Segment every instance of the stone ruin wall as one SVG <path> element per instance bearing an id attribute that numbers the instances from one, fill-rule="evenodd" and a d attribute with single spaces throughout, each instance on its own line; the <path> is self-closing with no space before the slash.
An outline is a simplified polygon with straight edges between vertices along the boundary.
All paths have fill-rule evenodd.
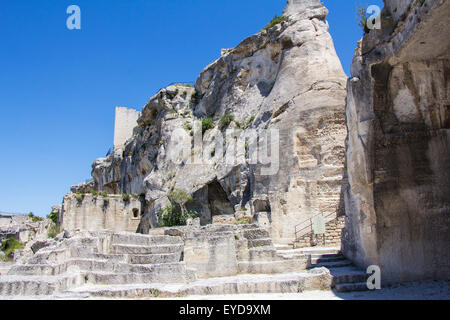
<path id="1" fill-rule="evenodd" d="M 142 213 L 142 208 L 141 201 L 131 196 L 129 201 L 125 201 L 121 195 L 108 195 L 107 199 L 102 196 L 95 196 L 91 194 L 75 194 L 71 193 L 64 197 L 61 218 L 61 225 L 64 230 L 73 231 L 77 230 L 94 231 L 105 230 L 118 231 L 137 232 L 138 226 L 140 222 Z"/>
<path id="2" fill-rule="evenodd" d="M 347 223 L 343 235 L 342 244 L 345 255 L 362 267 L 373 265 L 380 266 L 384 283 L 422 279 L 450 279 L 450 240 L 449 236 L 450 214 L 450 103 L 449 67 L 450 45 L 448 34 L 450 7 L 450 2 L 438 0 L 420 1 L 387 1 L 382 14 L 382 29 L 372 31 L 362 39 L 357 49 L 352 67 L 352 78 L 348 81 L 347 115 L 349 134 L 347 144 L 347 161 L 349 185 L 346 194 Z"/>

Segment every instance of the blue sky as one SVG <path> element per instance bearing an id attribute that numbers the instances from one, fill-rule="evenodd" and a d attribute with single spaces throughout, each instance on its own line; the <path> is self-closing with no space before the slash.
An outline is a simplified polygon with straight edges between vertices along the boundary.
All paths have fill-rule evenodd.
<path id="1" fill-rule="evenodd" d="M 194 82 L 202 69 L 220 55 L 220 49 L 233 47 L 265 26 L 274 15 L 280 14 L 287 0 L 78 0 L 0 0 L 0 146 L 1 150 L 0 211 L 22 213 L 33 212 L 38 215 L 47 215 L 52 205 L 61 203 L 64 195 L 70 191 L 70 186 L 90 178 L 91 164 L 97 157 L 103 157 L 112 145 L 115 106 L 141 108 L 149 98 L 161 88 L 173 82 Z M 348 75 L 356 42 L 362 35 L 356 21 L 355 7 L 361 0 L 324 0 L 330 12 L 328 19 L 337 51 Z M 67 7 L 75 3 L 81 8 L 82 30 L 70 30 L 66 29 Z M 370 0 L 370 4 L 382 5 L 382 0 Z"/>

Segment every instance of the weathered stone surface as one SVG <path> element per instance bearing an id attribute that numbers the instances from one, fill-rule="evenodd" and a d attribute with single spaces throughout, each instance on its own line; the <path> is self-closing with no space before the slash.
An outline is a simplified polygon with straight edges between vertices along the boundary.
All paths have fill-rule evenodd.
<path id="1" fill-rule="evenodd" d="M 101 195 L 87 194 L 74 194 L 72 193 L 65 196 L 62 208 L 62 219 L 60 223 L 63 229 L 69 231 L 82 230 L 91 231 L 104 230 L 121 231 L 136 232 L 139 225 L 142 213 L 142 205 L 140 200 L 130 195 L 128 200 L 121 195 L 108 195 L 105 197 Z"/>
<path id="2" fill-rule="evenodd" d="M 326 20 L 327 10 L 319 0 L 290 0 L 287 5 L 284 22 L 245 39 L 235 48 L 222 51 L 222 56 L 204 69 L 193 86 L 173 85 L 163 89 L 150 99 L 143 109 L 132 139 L 105 158 L 94 161 L 92 172 L 95 188 L 113 194 L 122 192 L 145 195 L 145 213 L 138 231 L 145 233 L 158 225 L 158 213 L 171 202 L 168 197 L 171 190 L 182 189 L 195 199 L 187 204 L 188 209 L 198 211 L 202 226 L 213 222 L 214 216 L 234 215 L 236 219 L 247 217 L 260 221 L 262 225 L 270 224 L 271 236 L 278 242 L 291 242 L 294 238 L 294 226 L 315 214 L 342 211 L 341 198 L 341 187 L 344 176 L 345 142 L 345 75 L 335 51 Z M 198 122 L 205 117 L 212 117 L 216 127 L 202 135 Z M 229 152 L 237 141 L 241 147 L 236 153 L 235 161 L 220 158 L 224 147 Z M 228 125 L 219 125 L 226 115 L 235 117 Z M 241 128 L 247 137 L 245 146 L 242 134 L 236 139 L 232 139 Z M 279 134 L 279 138 L 273 133 L 265 134 L 273 128 Z M 264 153 L 267 142 L 272 151 Z M 266 162 L 261 154 L 270 155 Z M 225 143 L 220 138 L 220 132 L 225 136 Z M 253 149 L 259 157 L 254 161 Z"/>
<path id="3" fill-rule="evenodd" d="M 0 242 L 8 238 L 13 238 L 19 241 L 19 242 L 26 243 L 33 240 L 45 240 L 47 237 L 47 233 L 49 228 L 52 223 L 50 219 L 44 219 L 41 221 L 34 222 L 31 218 L 25 215 L 0 215 Z"/>
<path id="4" fill-rule="evenodd" d="M 352 67 L 352 79 L 348 81 L 347 115 L 349 133 L 347 145 L 347 161 L 349 184 L 346 193 L 347 221 L 342 243 L 344 254 L 360 266 L 379 265 L 383 273 L 383 282 L 409 281 L 419 279 L 450 279 L 450 240 L 449 236 L 450 214 L 450 149 L 449 69 L 450 43 L 448 36 L 450 5 L 448 1 L 435 0 L 425 1 L 402 1 L 386 0 L 382 16 L 382 30 L 372 30 L 358 45 Z"/>

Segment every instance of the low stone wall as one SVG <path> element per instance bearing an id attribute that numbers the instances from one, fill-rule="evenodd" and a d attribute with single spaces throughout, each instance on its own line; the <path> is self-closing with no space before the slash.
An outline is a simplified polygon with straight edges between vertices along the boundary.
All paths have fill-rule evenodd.
<path id="1" fill-rule="evenodd" d="M 13 225 L 23 224 L 28 222 L 32 222 L 30 218 L 29 217 L 25 215 L 7 214 L 0 214 L 0 228 L 3 227 L 9 227 Z"/>
<path id="2" fill-rule="evenodd" d="M 342 231 L 345 227 L 345 216 L 343 216 L 326 223 L 326 231 L 325 235 L 319 235 L 317 238 L 317 244 L 315 244 L 316 238 L 314 234 L 310 233 L 302 237 L 297 241 L 295 243 L 295 247 L 298 248 L 310 247 L 316 245 L 331 247 L 341 246 L 341 239 Z M 325 236 L 325 245 L 323 245 L 323 239 Z"/>
<path id="3" fill-rule="evenodd" d="M 64 200 L 60 220 L 63 229 L 71 231 L 77 230 L 94 231 L 106 230 L 119 231 L 136 232 L 140 222 L 142 210 L 140 200 L 132 197 L 126 202 L 121 195 L 96 196 L 92 194 L 78 194 L 70 193 L 64 197 Z"/>

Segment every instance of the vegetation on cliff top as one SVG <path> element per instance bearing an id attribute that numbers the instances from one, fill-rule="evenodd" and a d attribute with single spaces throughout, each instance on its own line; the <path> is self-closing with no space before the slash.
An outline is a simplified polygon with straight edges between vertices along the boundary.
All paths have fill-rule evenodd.
<path id="1" fill-rule="evenodd" d="M 261 30 L 267 30 L 282 22 L 287 20 L 288 19 L 284 16 L 274 16 L 274 18 Z"/>

